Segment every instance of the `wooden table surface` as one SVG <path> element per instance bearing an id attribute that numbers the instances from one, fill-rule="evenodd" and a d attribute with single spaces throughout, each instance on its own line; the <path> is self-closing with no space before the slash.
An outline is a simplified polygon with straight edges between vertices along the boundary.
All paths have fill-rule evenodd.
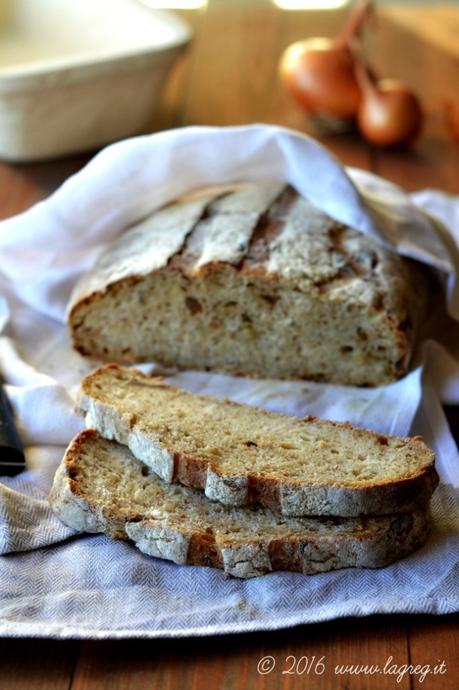
<path id="1" fill-rule="evenodd" d="M 93 642 L 34 640 L 0 640 L 0 690 L 120 690 L 165 688 L 169 690 L 260 689 L 399 689 L 456 690 L 459 686 L 457 618 L 453 616 L 381 616 L 358 619 L 347 619 L 280 632 L 174 641 Z M 268 1 L 210 0 L 207 10 L 182 13 L 195 29 L 194 44 L 168 84 L 160 126 L 165 127 L 193 124 L 224 125 L 253 122 L 278 123 L 312 134 L 314 130 L 278 85 L 276 68 L 280 53 L 291 42 L 307 36 L 333 35 L 343 19 L 343 11 L 281 11 Z M 412 190 L 432 186 L 459 194 L 459 144 L 449 139 L 442 114 L 442 100 L 458 93 L 459 75 L 457 50 L 450 50 L 453 24 L 459 24 L 459 8 L 435 6 L 435 11 L 419 7 L 379 9 L 366 38 L 368 56 L 381 75 L 401 77 L 421 93 L 427 115 L 427 128 L 417 145 L 409 152 L 378 152 L 354 136 L 318 136 L 344 163 L 370 169 Z M 22 210 L 49 193 L 70 174 L 80 168 L 92 154 L 83 155 L 51 162 L 15 165 L 0 162 L 0 217 L 7 217 Z M 441 668 L 446 672 L 423 676 L 405 674 L 399 683 L 394 675 L 336 675 L 335 668 L 339 664 L 384 665 L 391 656 L 396 665 L 409 664 Z M 324 662 L 309 673 L 281 673 L 304 657 Z M 256 670 L 260 658 L 270 655 L 277 663 L 274 671 L 263 676 Z"/>

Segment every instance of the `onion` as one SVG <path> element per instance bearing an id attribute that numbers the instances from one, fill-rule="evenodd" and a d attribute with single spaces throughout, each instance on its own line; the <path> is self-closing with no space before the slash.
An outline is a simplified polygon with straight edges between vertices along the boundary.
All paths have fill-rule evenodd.
<path id="1" fill-rule="evenodd" d="M 349 47 L 350 42 L 358 36 L 371 6 L 366 0 L 357 5 L 340 35 L 334 40 L 326 38 L 310 38 L 290 45 L 284 52 L 280 59 L 279 70 L 281 81 L 303 110 L 309 114 L 335 118 L 350 119 L 356 115 L 360 103 L 361 95 L 354 69 L 354 58 Z"/>
<path id="2" fill-rule="evenodd" d="M 359 129 L 364 138 L 377 146 L 384 147 L 398 147 L 411 144 L 421 132 L 424 117 L 420 102 L 414 93 L 404 84 L 398 80 L 388 79 L 377 81 L 361 60 L 356 57 L 356 76 L 362 92 L 362 98 L 358 109 L 357 118 Z"/>
<path id="3" fill-rule="evenodd" d="M 298 42 L 290 46 L 284 53 L 281 59 L 280 68 L 281 78 L 286 87 L 298 103 L 308 114 L 321 115 L 342 118 L 351 118 L 356 114 L 360 101 L 360 91 L 354 75 L 353 58 L 347 46 L 337 46 L 330 40 L 323 38 L 317 38 Z"/>

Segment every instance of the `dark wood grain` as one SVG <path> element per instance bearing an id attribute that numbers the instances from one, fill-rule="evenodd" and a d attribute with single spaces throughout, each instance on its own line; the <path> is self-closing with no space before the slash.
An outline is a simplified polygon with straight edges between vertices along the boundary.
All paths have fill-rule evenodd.
<path id="1" fill-rule="evenodd" d="M 381 690 L 421 688 L 428 690 L 456 690 L 458 661 L 457 616 L 433 617 L 376 616 L 363 619 L 346 619 L 276 632 L 175 640 L 83 641 L 54 642 L 47 640 L 0 640 L 0 686 L 2 690 L 169 690 L 294 690 L 300 687 L 316 690 Z M 266 675 L 257 672 L 259 661 L 268 656 L 275 660 L 275 669 Z M 440 667 L 442 661 L 445 674 L 432 672 Z M 410 675 L 409 664 L 419 669 Z M 424 670 L 426 674 L 421 682 L 421 674 Z"/>
<path id="2" fill-rule="evenodd" d="M 79 642 L 73 641 L 57 641 L 36 639 L 14 640 L 8 640 L 0 639 L 0 690 L 66 690 L 70 688 L 79 648 Z"/>
<path id="3" fill-rule="evenodd" d="M 436 671 L 426 676 L 426 680 L 422 683 L 420 674 L 413 676 L 413 689 L 418 690 L 422 688 L 429 690 L 457 690 L 459 683 L 459 638 L 458 634 L 459 624 L 459 616 L 448 616 L 441 619 L 425 616 L 408 619 L 408 643 L 410 654 L 410 663 L 414 666 L 428 666 Z M 446 671 L 440 673 L 442 662 Z"/>
<path id="4" fill-rule="evenodd" d="M 272 633 L 177 640 L 148 641 L 66 642 L 27 640 L 0 640 L 0 690 L 134 690 L 299 690 L 387 690 L 392 689 L 457 690 L 459 669 L 457 633 L 458 618 L 453 616 L 378 616 L 365 619 L 347 619 Z M 354 134 L 333 136 L 318 132 L 282 89 L 277 78 L 277 62 L 284 48 L 294 40 L 315 35 L 334 36 L 343 19 L 344 12 L 281 12 L 266 0 L 211 0 L 207 11 L 182 13 L 195 29 L 195 39 L 186 57 L 178 64 L 164 95 L 163 111 L 155 126 L 166 127 L 194 124 L 231 125 L 258 121 L 284 125 L 319 137 L 344 163 L 373 170 L 411 190 L 432 185 L 459 194 L 459 146 L 448 139 L 442 113 L 442 100 L 457 82 L 459 70 L 455 53 L 443 49 L 437 35 L 432 46 L 419 38 L 415 29 L 421 27 L 423 37 L 429 33 L 430 12 L 423 23 L 422 11 L 415 7 L 416 21 L 412 27 L 406 19 L 407 8 L 403 9 L 404 22 L 397 23 L 397 9 L 378 10 L 376 19 L 369 29 L 366 47 L 373 64 L 382 76 L 399 76 L 421 93 L 427 114 L 425 134 L 411 151 L 375 151 Z M 0 164 L 0 219 L 22 211 L 54 189 L 94 154 L 87 153 L 57 161 L 18 165 Z M 406 674 L 399 683 L 393 674 L 336 674 L 335 667 L 348 664 L 384 666 L 390 656 L 399 667 L 404 664 L 436 666 L 444 660 L 447 673 L 427 676 L 422 683 L 419 676 Z M 323 660 L 325 673 L 304 673 L 282 674 L 293 662 L 288 657 Z M 261 657 L 272 656 L 277 666 L 271 674 L 261 675 L 256 670 Z M 459 413 L 456 408 L 448 412 L 454 430 L 459 429 Z"/>
<path id="5" fill-rule="evenodd" d="M 392 655 L 399 665 L 408 662 L 406 623 L 402 617 L 394 617 L 384 622 L 378 618 L 362 620 L 353 619 L 325 624 L 305 626 L 279 633 L 200 638 L 179 641 L 108 642 L 96 646 L 92 643 L 82 643 L 81 655 L 74 672 L 72 690 L 122 690 L 126 688 L 137 688 L 194 690 L 200 688 L 211 690 L 224 689 L 253 690 L 291 690 L 305 686 L 312 690 L 344 690 L 350 687 L 360 690 L 372 690 L 375 678 L 364 674 L 341 674 L 334 670 L 352 663 L 363 666 L 382 665 Z M 274 670 L 266 675 L 258 672 L 258 664 L 264 657 L 271 657 L 275 664 Z M 378 673 L 378 689 L 387 690 L 393 687 L 393 677 Z M 397 686 L 404 690 L 410 689 L 410 680 L 408 676 Z"/>

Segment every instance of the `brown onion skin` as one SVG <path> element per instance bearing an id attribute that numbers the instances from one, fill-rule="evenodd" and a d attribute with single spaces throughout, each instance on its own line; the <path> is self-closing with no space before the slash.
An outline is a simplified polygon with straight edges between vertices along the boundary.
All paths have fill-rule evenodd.
<path id="1" fill-rule="evenodd" d="M 361 93 L 354 72 L 354 60 L 349 48 L 324 38 L 316 38 L 294 43 L 285 50 L 280 60 L 280 77 L 286 88 L 305 112 L 312 115 L 320 115 L 345 119 L 350 119 L 356 116 L 361 100 Z"/>
<path id="2" fill-rule="evenodd" d="M 412 144 L 420 133 L 423 125 L 424 117 L 421 105 L 417 97 L 403 83 L 393 80 L 382 80 L 373 85 L 371 89 L 363 87 L 363 95 L 357 115 L 359 129 L 366 140 L 379 147 L 400 147 Z"/>

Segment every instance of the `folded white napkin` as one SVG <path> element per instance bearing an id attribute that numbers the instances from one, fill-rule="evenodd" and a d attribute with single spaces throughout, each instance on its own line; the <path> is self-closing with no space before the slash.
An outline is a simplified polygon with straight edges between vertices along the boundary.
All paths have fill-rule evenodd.
<path id="1" fill-rule="evenodd" d="M 341 616 L 393 611 L 443 612 L 457 610 L 457 592 L 452 585 L 457 558 L 457 527 L 459 515 L 453 486 L 459 487 L 459 458 L 439 401 L 459 403 L 459 369 L 455 347 L 459 313 L 459 292 L 457 288 L 459 200 L 436 191 L 423 191 L 409 197 L 399 188 L 371 174 L 353 169 L 347 171 L 320 145 L 310 138 L 278 127 L 257 125 L 227 128 L 186 128 L 128 140 L 106 148 L 50 197 L 24 213 L 0 223 L 0 369 L 5 380 L 27 456 L 28 471 L 0 484 L 0 552 L 10 556 L 0 559 L 0 634 L 98 637 L 179 635 L 268 628 Z M 435 529 L 430 543 L 416 554 L 379 572 L 345 571 L 309 577 L 285 573 L 269 575 L 251 583 L 224 580 L 222 573 L 203 568 L 184 568 L 144 556 L 128 545 L 112 543 L 104 537 L 77 536 L 54 517 L 45 502 L 52 476 L 69 440 L 83 425 L 75 411 L 72 395 L 80 379 L 94 365 L 73 352 L 64 323 L 67 300 L 77 278 L 124 229 L 161 205 L 192 189 L 209 185 L 264 179 L 284 179 L 333 217 L 377 238 L 397 251 L 430 264 L 444 275 L 449 315 L 440 314 L 428 341 L 419 348 L 410 372 L 399 382 L 373 390 L 300 382 L 256 381 L 206 373 L 180 372 L 169 378 L 185 388 L 297 415 L 309 414 L 353 423 L 394 434 L 422 433 L 437 453 L 437 464 L 443 483 L 434 500 Z"/>

